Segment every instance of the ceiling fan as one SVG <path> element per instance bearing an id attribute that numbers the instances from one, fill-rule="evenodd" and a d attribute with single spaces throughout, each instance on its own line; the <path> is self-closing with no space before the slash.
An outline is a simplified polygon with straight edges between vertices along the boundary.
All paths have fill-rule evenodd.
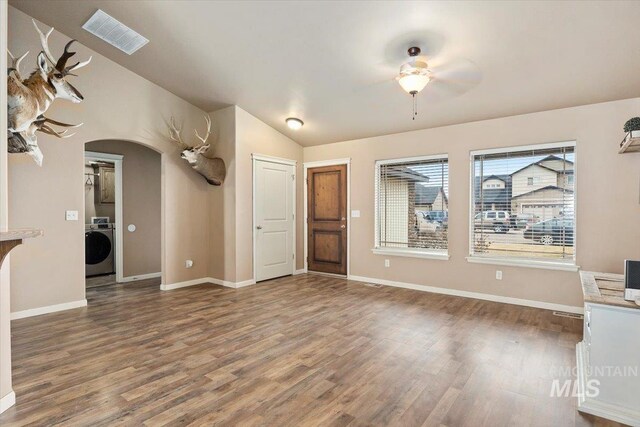
<path id="1" fill-rule="evenodd" d="M 400 68 L 400 72 L 396 79 L 403 89 L 412 96 L 413 102 L 413 112 L 412 121 L 417 114 L 417 102 L 416 95 L 425 88 L 427 84 L 431 81 L 431 72 L 428 67 L 425 57 L 420 57 L 421 49 L 415 46 L 409 48 L 407 52 L 410 58 L 408 62 L 404 63 Z"/>
<path id="2" fill-rule="evenodd" d="M 421 30 L 403 34 L 390 41 L 383 49 L 383 62 L 376 66 L 376 74 L 383 75 L 388 73 L 400 65 L 399 73 L 392 78 L 388 78 L 369 85 L 376 86 L 381 83 L 395 81 L 406 92 L 412 96 L 413 106 L 412 119 L 415 120 L 417 113 L 417 102 L 418 94 L 424 91 L 428 101 L 446 101 L 461 95 L 467 92 L 479 84 L 482 79 L 482 74 L 476 64 L 470 60 L 450 56 L 451 49 L 446 49 L 446 38 L 436 32 L 429 30 Z"/>

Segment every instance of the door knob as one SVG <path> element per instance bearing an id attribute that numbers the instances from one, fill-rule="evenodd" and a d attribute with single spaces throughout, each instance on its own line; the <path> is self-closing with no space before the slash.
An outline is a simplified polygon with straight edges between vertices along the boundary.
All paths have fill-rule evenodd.
<path id="1" fill-rule="evenodd" d="M 263 226 L 259 225 L 255 227 L 257 228 L 256 229 L 260 230 L 263 228 L 261 227 Z"/>
<path id="2" fill-rule="evenodd" d="M 343 224 L 342 226 L 341 224 L 341 228 L 344 229 L 347 227 Z"/>

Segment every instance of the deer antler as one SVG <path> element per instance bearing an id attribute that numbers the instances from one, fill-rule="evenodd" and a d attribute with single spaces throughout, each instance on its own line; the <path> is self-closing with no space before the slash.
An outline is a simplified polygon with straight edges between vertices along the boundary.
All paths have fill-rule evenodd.
<path id="1" fill-rule="evenodd" d="M 205 118 L 207 129 L 205 136 L 203 137 L 200 136 L 197 130 L 193 129 L 196 136 L 202 143 L 199 147 L 205 146 L 208 138 L 211 132 L 211 120 L 209 116 L 210 115 L 205 115 Z M 209 147 L 208 145 L 207 148 Z"/>
<path id="2" fill-rule="evenodd" d="M 45 55 L 47 59 L 48 59 L 52 66 L 55 66 L 57 61 L 56 61 L 54 56 L 50 52 L 48 44 L 48 39 L 54 29 L 53 27 L 48 31 L 46 35 L 42 33 L 42 32 L 37 25 L 34 19 L 32 19 L 33 24 L 40 38 L 42 48 Z"/>
<path id="3" fill-rule="evenodd" d="M 42 124 L 38 130 L 42 131 L 41 132 L 49 134 L 57 137 L 62 139 L 71 137 L 71 136 L 75 135 L 75 133 L 69 134 L 67 136 L 68 129 L 63 130 L 65 131 L 58 132 L 49 126 L 44 124 Z"/>
<path id="4" fill-rule="evenodd" d="M 8 54 L 10 57 L 12 61 L 11 67 L 8 68 L 11 70 L 15 70 L 16 76 L 19 80 L 22 80 L 21 74 L 19 69 L 21 61 L 28 55 L 29 51 L 28 51 L 24 54 L 18 58 L 16 59 L 9 50 L 7 50 Z"/>
<path id="5" fill-rule="evenodd" d="M 77 128 L 83 125 L 83 123 L 81 123 L 74 125 L 61 122 L 42 116 L 43 120 L 43 123 L 51 123 L 58 126 L 61 126 L 69 128 Z"/>
<path id="6" fill-rule="evenodd" d="M 190 146 L 184 142 L 181 135 L 182 130 L 182 126 L 178 128 L 175 121 L 175 118 L 172 116 L 169 123 L 168 122 L 169 137 L 171 140 L 179 144 L 183 149 Z"/>
<path id="7" fill-rule="evenodd" d="M 71 57 L 77 53 L 75 52 L 69 52 L 69 49 L 72 43 L 76 41 L 74 38 L 73 40 L 69 41 L 65 46 L 63 55 L 61 56 L 56 64 L 56 69 L 62 73 L 66 75 L 71 74 L 71 72 L 85 66 L 91 62 L 92 56 L 90 56 L 88 60 L 82 62 L 78 62 L 70 67 L 66 67 L 67 60 Z"/>
<path id="8" fill-rule="evenodd" d="M 45 123 L 50 123 L 58 126 L 62 126 L 68 128 L 76 128 L 82 126 L 83 123 L 73 125 L 61 122 L 51 119 L 45 117 L 41 115 L 34 123 L 36 130 L 40 131 L 47 134 L 55 136 L 59 138 L 68 138 L 76 134 L 75 133 L 67 134 L 70 129 L 66 129 L 60 132 L 57 131 Z"/>
<path id="9" fill-rule="evenodd" d="M 33 24 L 39 35 L 43 51 L 48 61 L 61 73 L 66 75 L 72 73 L 70 72 L 85 66 L 90 63 L 92 56 L 90 56 L 88 60 L 74 64 L 73 66 L 65 67 L 68 60 L 71 56 L 75 55 L 76 52 L 70 52 L 69 49 L 71 45 L 76 40 L 71 40 L 65 45 L 64 52 L 57 61 L 54 56 L 50 51 L 48 44 L 48 39 L 54 29 L 53 27 L 44 35 L 35 22 L 36 21 L 32 19 Z"/>

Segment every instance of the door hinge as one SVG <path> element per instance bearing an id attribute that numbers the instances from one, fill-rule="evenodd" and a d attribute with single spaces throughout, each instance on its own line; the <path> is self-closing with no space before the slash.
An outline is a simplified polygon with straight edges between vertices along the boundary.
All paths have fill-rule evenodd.
<path id="1" fill-rule="evenodd" d="M 292 219 L 295 220 L 295 213 L 292 214 Z"/>
<path id="2" fill-rule="evenodd" d="M 291 176 L 292 180 L 295 180 L 295 174 L 292 174 Z"/>
<path id="3" fill-rule="evenodd" d="M 292 259 L 295 259 L 295 254 L 292 254 Z"/>

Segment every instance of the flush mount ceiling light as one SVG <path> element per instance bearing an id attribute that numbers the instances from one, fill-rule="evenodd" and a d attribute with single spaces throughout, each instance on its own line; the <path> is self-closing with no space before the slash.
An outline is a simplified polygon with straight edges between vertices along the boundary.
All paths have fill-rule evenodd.
<path id="1" fill-rule="evenodd" d="M 301 128 L 304 125 L 303 121 L 297 118 L 290 117 L 285 120 L 287 124 L 290 129 L 297 130 Z"/>
<path id="2" fill-rule="evenodd" d="M 407 50 L 411 60 L 401 66 L 399 75 L 397 77 L 398 82 L 403 89 L 413 97 L 413 114 L 412 118 L 414 121 L 417 114 L 417 103 L 416 96 L 431 80 L 430 73 L 427 62 L 424 58 L 419 56 L 421 51 L 419 47 L 412 47 Z"/>

